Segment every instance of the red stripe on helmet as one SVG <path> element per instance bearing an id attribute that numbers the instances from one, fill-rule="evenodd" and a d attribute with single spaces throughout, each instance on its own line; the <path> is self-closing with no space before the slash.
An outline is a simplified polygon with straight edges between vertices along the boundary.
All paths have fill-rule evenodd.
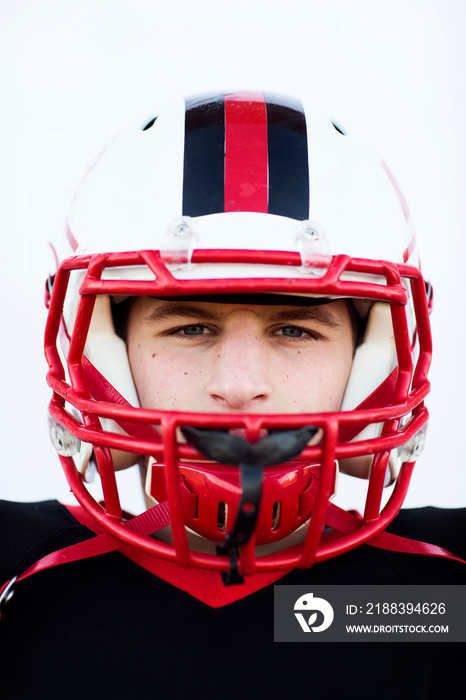
<path id="1" fill-rule="evenodd" d="M 400 188 L 391 171 L 385 162 L 381 160 L 381 164 L 383 169 L 387 175 L 396 193 L 403 211 L 404 217 L 406 222 L 408 222 L 410 218 L 410 211 L 408 205 Z"/>
<path id="2" fill-rule="evenodd" d="M 224 207 L 225 212 L 241 211 L 268 212 L 268 157 L 267 134 L 267 115 L 264 94 L 251 92 L 225 95 L 225 174 Z"/>
<path id="3" fill-rule="evenodd" d="M 417 237 L 413 236 L 408 246 L 404 252 L 403 253 L 403 262 L 405 263 L 408 261 L 416 246 L 416 238 Z"/>
<path id="4" fill-rule="evenodd" d="M 66 234 L 69 243 L 73 251 L 76 251 L 78 247 L 78 243 L 69 227 L 67 227 Z"/>

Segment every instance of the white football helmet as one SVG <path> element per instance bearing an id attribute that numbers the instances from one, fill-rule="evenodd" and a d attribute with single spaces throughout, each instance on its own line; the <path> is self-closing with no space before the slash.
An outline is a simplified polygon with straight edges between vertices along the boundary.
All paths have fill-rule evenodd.
<path id="1" fill-rule="evenodd" d="M 53 438 L 74 494 L 90 515 L 112 535 L 147 552 L 182 564 L 231 573 L 233 581 L 253 572 L 307 567 L 369 541 L 385 529 L 401 508 L 415 460 L 421 449 L 427 418 L 424 400 L 429 390 L 427 376 L 431 355 L 429 312 L 431 295 L 420 271 L 415 237 L 411 227 L 408 209 L 385 163 L 371 150 L 304 103 L 277 95 L 242 92 L 179 99 L 143 129 L 121 134 L 102 153 L 79 186 L 68 220 L 67 238 L 70 248 L 49 287 L 46 353 L 49 365 L 48 382 L 53 391 L 50 409 Z M 309 414 L 230 414 L 162 411 L 140 407 L 123 336 L 115 331 L 114 318 L 120 315 L 126 299 L 138 295 L 168 298 L 203 298 L 216 301 L 253 299 L 275 303 L 321 303 L 344 298 L 353 300 L 360 337 L 340 412 Z M 147 473 L 147 493 L 153 503 L 164 503 L 169 510 L 172 540 L 166 543 L 134 529 L 122 510 L 114 470 L 143 460 Z M 328 515 L 338 469 L 368 477 L 367 498 L 355 525 Z M 90 459 L 96 463 L 103 490 L 103 503 L 98 503 L 87 490 L 84 475 Z M 381 508 L 382 492 L 387 482 L 395 482 L 389 501 Z M 211 551 L 201 551 L 192 532 L 213 543 Z M 318 431 L 319 444 L 310 438 Z"/>

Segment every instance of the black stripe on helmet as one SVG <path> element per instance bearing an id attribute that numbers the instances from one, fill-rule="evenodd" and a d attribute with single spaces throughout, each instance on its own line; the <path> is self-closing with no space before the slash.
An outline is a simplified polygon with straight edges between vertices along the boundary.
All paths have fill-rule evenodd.
<path id="1" fill-rule="evenodd" d="M 284 97 L 265 94 L 267 115 L 268 151 L 269 173 L 269 202 L 268 209 L 269 213 L 288 217 L 299 220 L 309 219 L 309 173 L 307 133 L 305 115 L 300 101 Z"/>
<path id="2" fill-rule="evenodd" d="M 186 100 L 183 193 L 182 214 L 189 216 L 200 216 L 224 211 L 224 151 L 225 133 L 224 100 L 223 94 L 216 97 L 197 97 Z"/>

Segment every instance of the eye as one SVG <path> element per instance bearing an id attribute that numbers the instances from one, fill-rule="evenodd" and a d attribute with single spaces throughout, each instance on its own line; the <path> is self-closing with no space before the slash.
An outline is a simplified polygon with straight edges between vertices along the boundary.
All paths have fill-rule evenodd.
<path id="1" fill-rule="evenodd" d="M 321 339 L 321 335 L 312 329 L 293 325 L 287 325 L 285 326 L 280 326 L 273 331 L 273 335 L 283 338 L 298 341 L 309 341 Z"/>
<path id="2" fill-rule="evenodd" d="M 285 326 L 287 327 L 282 327 L 280 330 L 283 336 L 288 337 L 295 338 L 299 338 L 303 336 L 306 332 L 301 328 L 293 326 Z"/>
<path id="3" fill-rule="evenodd" d="M 167 329 L 161 333 L 162 335 L 184 340 L 192 339 L 193 340 L 206 338 L 215 334 L 215 330 L 201 323 L 194 323 Z"/>
<path id="4" fill-rule="evenodd" d="M 185 335 L 192 336 L 202 335 L 206 329 L 205 330 L 205 326 L 201 325 L 191 325 L 183 327 L 183 328 L 179 331 Z"/>

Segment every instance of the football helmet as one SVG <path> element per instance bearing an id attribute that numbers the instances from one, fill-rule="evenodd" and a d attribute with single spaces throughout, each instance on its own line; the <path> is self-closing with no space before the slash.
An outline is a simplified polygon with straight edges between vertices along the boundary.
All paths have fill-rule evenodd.
<path id="1" fill-rule="evenodd" d="M 369 148 L 309 105 L 291 98 L 258 92 L 234 92 L 183 98 L 167 106 L 145 128 L 120 134 L 96 160 L 77 190 L 67 224 L 68 251 L 47 287 L 48 318 L 45 339 L 49 384 L 54 393 L 49 406 L 52 436 L 73 493 L 90 516 L 114 537 L 145 552 L 186 566 L 220 571 L 234 582 L 251 573 L 309 567 L 375 538 L 392 521 L 403 503 L 416 457 L 421 452 L 428 415 L 424 400 L 429 390 L 427 375 L 431 356 L 429 317 L 431 293 L 420 272 L 416 241 L 405 202 L 386 164 Z M 126 300 L 139 295 L 168 299 L 318 304 L 337 299 L 352 299 L 359 335 L 341 411 L 309 414 L 245 414 L 163 411 L 139 406 L 123 333 L 117 331 Z M 140 462 L 147 471 L 146 490 L 152 504 L 163 504 L 169 514 L 171 534 L 168 542 L 139 530 L 123 510 L 114 470 Z M 331 506 L 339 469 L 368 478 L 365 500 L 357 516 Z M 86 487 L 86 470 L 93 461 L 102 484 L 101 502 Z M 392 488 L 388 500 L 382 497 L 388 482 Z"/>

